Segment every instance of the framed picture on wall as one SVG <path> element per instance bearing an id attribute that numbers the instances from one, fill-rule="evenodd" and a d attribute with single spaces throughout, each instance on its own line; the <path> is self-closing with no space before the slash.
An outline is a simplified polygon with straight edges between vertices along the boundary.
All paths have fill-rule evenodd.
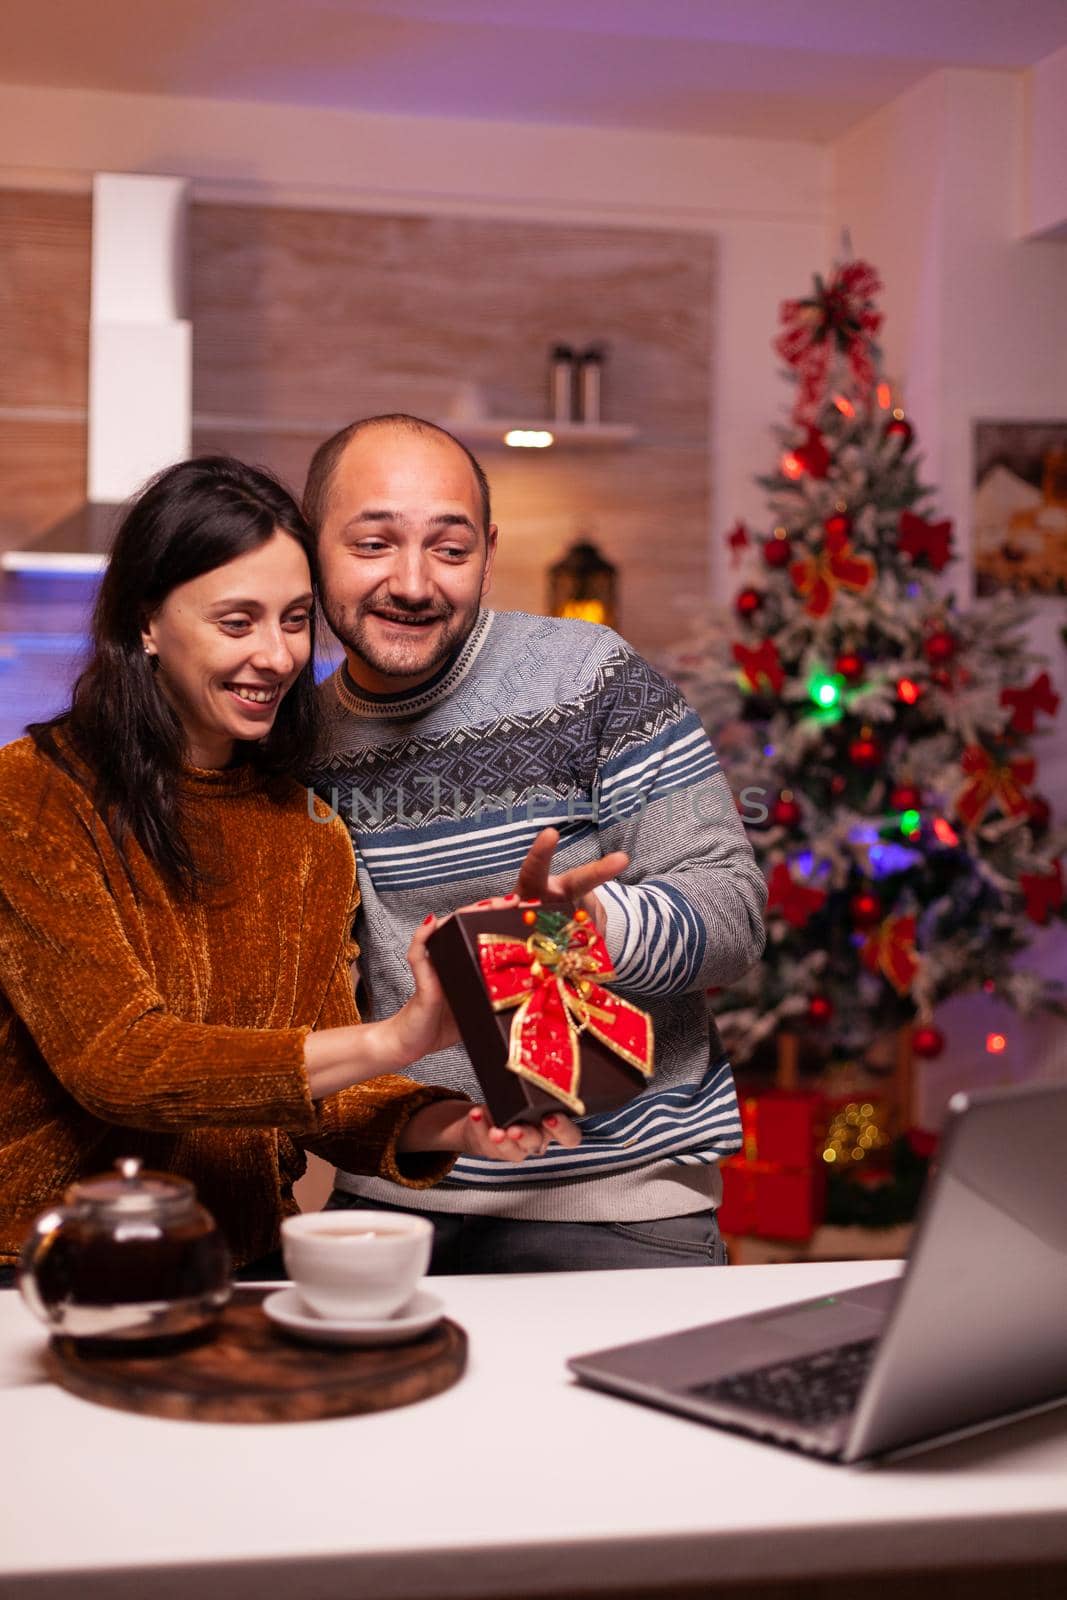
<path id="1" fill-rule="evenodd" d="M 1005 587 L 1020 592 L 1054 595 L 1067 593 L 1067 421 L 979 422 L 975 424 L 974 558 L 977 594 L 987 596 Z"/>

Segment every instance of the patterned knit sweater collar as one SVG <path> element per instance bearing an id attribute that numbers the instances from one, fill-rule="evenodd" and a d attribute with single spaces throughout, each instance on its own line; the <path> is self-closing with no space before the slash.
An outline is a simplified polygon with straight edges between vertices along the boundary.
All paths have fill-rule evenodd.
<path id="1" fill-rule="evenodd" d="M 331 680 L 337 699 L 344 710 L 362 717 L 386 720 L 403 720 L 423 715 L 451 694 L 469 673 L 488 639 L 496 614 L 490 610 L 481 609 L 470 633 L 456 654 L 431 678 L 407 691 L 389 695 L 374 695 L 357 685 L 342 663 Z"/>

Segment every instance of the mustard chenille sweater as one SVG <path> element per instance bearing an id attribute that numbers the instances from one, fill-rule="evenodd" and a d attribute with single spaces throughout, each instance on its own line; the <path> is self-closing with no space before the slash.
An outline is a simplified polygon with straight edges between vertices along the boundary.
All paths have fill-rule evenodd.
<path id="1" fill-rule="evenodd" d="M 197 903 L 176 899 L 133 841 L 127 846 L 135 889 L 85 790 L 38 752 L 28 737 L 0 750 L 0 1263 L 14 1263 L 29 1221 L 78 1178 L 104 1171 L 121 1155 L 140 1155 L 146 1167 L 187 1176 L 226 1234 L 237 1265 L 254 1260 L 276 1247 L 281 1217 L 296 1210 L 291 1191 L 309 1148 L 344 1166 L 422 1188 L 440 1179 L 452 1164 L 449 1157 L 396 1155 L 396 1138 L 415 1108 L 446 1095 L 398 1076 L 381 1077 L 313 1105 L 303 1065 L 304 1036 L 310 1029 L 358 1023 L 349 967 L 357 952 L 349 936 L 358 895 L 351 844 L 343 822 L 309 818 L 305 792 L 294 783 L 279 800 L 269 797 L 251 766 L 216 772 L 192 770 L 182 778 L 183 814 L 194 854 L 216 877 Z"/>

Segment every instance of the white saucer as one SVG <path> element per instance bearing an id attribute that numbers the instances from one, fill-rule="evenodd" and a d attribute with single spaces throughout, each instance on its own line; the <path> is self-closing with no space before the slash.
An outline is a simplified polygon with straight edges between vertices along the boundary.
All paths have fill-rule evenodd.
<path id="1" fill-rule="evenodd" d="M 319 1316 L 310 1310 L 294 1287 L 286 1287 L 268 1296 L 263 1303 L 263 1310 L 268 1318 L 295 1336 L 314 1342 L 349 1346 L 393 1344 L 416 1338 L 442 1318 L 444 1307 L 440 1298 L 425 1291 L 419 1291 L 396 1313 L 385 1319 L 338 1319 Z"/>

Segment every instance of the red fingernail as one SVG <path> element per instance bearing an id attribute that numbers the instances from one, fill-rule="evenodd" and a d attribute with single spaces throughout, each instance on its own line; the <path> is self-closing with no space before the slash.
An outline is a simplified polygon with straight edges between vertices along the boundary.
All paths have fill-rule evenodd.
<path id="1" fill-rule="evenodd" d="M 470 1120 L 475 1122 L 479 1122 L 483 1120 L 483 1114 L 480 1108 L 475 1107 L 469 1112 Z"/>
<path id="2" fill-rule="evenodd" d="M 434 914 L 428 914 L 423 920 L 423 926 L 428 925 L 434 921 Z"/>
<path id="3" fill-rule="evenodd" d="M 517 901 L 519 897 L 517 893 L 511 893 L 504 897 L 507 902 L 512 902 Z"/>
<path id="4" fill-rule="evenodd" d="M 554 1115 L 548 1115 L 543 1120 L 545 1124 L 552 1127 L 556 1126 L 558 1118 Z"/>
<path id="5" fill-rule="evenodd" d="M 477 902 L 478 907 L 486 907 L 490 906 L 491 902 L 488 898 Z"/>

